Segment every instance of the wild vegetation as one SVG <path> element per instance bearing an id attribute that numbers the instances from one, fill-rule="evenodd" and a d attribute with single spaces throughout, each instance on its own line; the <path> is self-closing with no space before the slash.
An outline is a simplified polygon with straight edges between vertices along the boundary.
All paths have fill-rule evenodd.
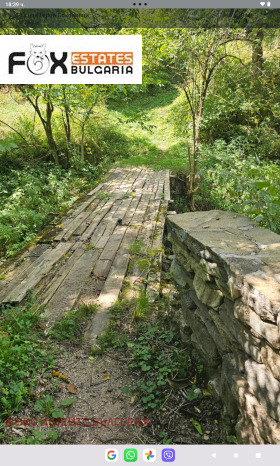
<path id="1" fill-rule="evenodd" d="M 280 113 L 279 30 L 258 28 L 237 29 L 125 28 L 120 25 L 114 29 L 61 29 L 59 33 L 122 34 L 143 34 L 143 84 L 126 86 L 44 85 L 0 86 L 0 257 L 3 262 L 14 255 L 56 217 L 63 213 L 81 196 L 91 189 L 113 164 L 129 167 L 144 166 L 159 169 L 169 169 L 186 187 L 186 195 L 175 199 L 176 211 L 218 209 L 231 210 L 248 215 L 261 225 L 280 234 Z M 150 304 L 142 291 L 131 317 L 134 321 L 130 336 L 117 325 L 126 304 L 117 304 L 113 310 L 113 319 L 101 343 L 101 353 L 110 348 L 131 353 L 130 369 L 142 374 L 137 384 L 123 390 L 140 398 L 145 409 L 158 409 L 165 402 L 166 388 L 171 377 L 188 378 L 184 368 L 189 370 L 192 381 L 186 393 L 188 401 L 204 399 L 194 382 L 201 376 L 199 366 L 191 374 L 188 357 L 180 347 L 174 330 L 165 331 L 160 322 L 151 327 L 149 319 Z M 49 353 L 39 315 L 30 304 L 23 315 L 20 308 L 4 308 L 0 323 L 0 393 L 0 405 L 4 417 L 19 412 L 32 395 L 37 374 L 53 367 L 53 354 Z M 80 342 L 81 326 L 95 309 L 86 307 L 68 313 L 50 332 L 51 342 Z M 37 412 L 59 417 L 63 407 L 56 405 L 50 393 L 35 402 Z M 139 255 L 143 246 L 136 240 L 129 253 L 137 257 L 139 269 L 147 267 L 147 258 Z M 23 439 L 22 443 L 49 443 L 57 439 L 54 431 L 46 440 L 37 432 L 29 439 Z M 171 441 L 163 430 L 156 440 Z M 194 427 L 200 435 L 201 425 L 194 420 Z M 99 191 L 99 199 L 106 199 L 107 194 Z"/>
<path id="2" fill-rule="evenodd" d="M 143 165 L 170 169 L 186 179 L 188 196 L 181 208 L 218 208 L 234 210 L 248 214 L 263 226 L 279 232 L 279 133 L 280 129 L 279 104 L 280 79 L 279 70 L 279 32 L 275 29 L 227 29 L 211 30 L 169 29 L 123 29 L 115 32 L 122 34 L 143 34 L 143 84 L 127 86 L 44 85 L 30 86 L 2 86 L 0 92 L 1 107 L 0 136 L 1 177 L 0 252 L 3 258 L 10 256 L 31 239 L 50 221 L 54 212 L 62 212 L 94 184 L 104 169 L 114 163 L 134 166 Z M 93 33 L 104 33 L 96 29 Z"/>

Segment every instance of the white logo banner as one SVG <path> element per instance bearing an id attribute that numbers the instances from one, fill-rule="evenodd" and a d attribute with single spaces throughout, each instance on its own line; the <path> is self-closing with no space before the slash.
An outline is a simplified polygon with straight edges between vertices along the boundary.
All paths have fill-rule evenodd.
<path id="1" fill-rule="evenodd" d="M 142 84 L 142 36 L 138 35 L 0 35 L 0 84 Z"/>

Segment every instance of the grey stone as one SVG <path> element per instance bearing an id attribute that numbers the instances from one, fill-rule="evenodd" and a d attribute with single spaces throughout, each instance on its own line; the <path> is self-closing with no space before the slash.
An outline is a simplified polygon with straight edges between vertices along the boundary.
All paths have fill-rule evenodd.
<path id="1" fill-rule="evenodd" d="M 241 296 L 241 293 L 239 288 L 235 283 L 233 277 L 230 277 L 225 283 L 221 278 L 216 278 L 215 281 L 218 288 L 220 288 L 224 295 L 225 296 L 230 299 L 234 300 Z"/>
<path id="2" fill-rule="evenodd" d="M 200 301 L 204 304 L 205 304 L 214 309 L 218 309 L 219 306 L 223 298 L 222 292 L 218 289 L 210 284 L 209 285 L 204 282 L 198 275 L 195 275 L 193 286 L 195 290 L 197 296 Z"/>
<path id="3" fill-rule="evenodd" d="M 273 418 L 279 422 L 280 416 L 280 384 L 273 376 L 269 370 L 267 370 L 264 364 L 259 364 L 251 360 L 247 360 L 245 363 L 245 372 L 249 385 L 259 402 L 265 407 L 268 414 Z"/>
<path id="4" fill-rule="evenodd" d="M 172 261 L 170 270 L 173 277 L 177 284 L 181 286 L 181 287 L 185 287 L 187 285 L 192 285 L 192 281 L 190 277 L 182 266 L 178 261 L 176 257 L 172 260 Z"/>
<path id="5" fill-rule="evenodd" d="M 218 350 L 220 354 L 230 351 L 230 342 L 225 331 L 224 332 L 223 326 L 218 326 L 216 320 L 217 312 L 213 310 L 214 318 L 210 314 L 211 310 L 210 310 L 203 304 L 199 301 L 196 295 L 194 290 L 190 290 L 189 295 L 192 301 L 197 308 L 194 314 L 203 322 L 207 329 L 209 333 L 215 342 L 217 346 Z"/>
<path id="6" fill-rule="evenodd" d="M 264 344 L 261 349 L 261 353 L 263 362 L 268 370 L 272 373 L 275 378 L 280 381 L 280 352 L 275 350 L 268 345 Z"/>
<path id="7" fill-rule="evenodd" d="M 241 438 L 244 438 L 248 432 L 248 427 L 249 425 L 253 426 L 253 431 L 249 429 L 248 443 L 252 444 L 257 443 L 280 444 L 280 423 L 267 414 L 266 410 L 263 405 L 259 403 L 254 393 L 245 379 L 236 379 L 234 385 L 234 389 L 236 396 L 239 401 L 239 407 L 244 424 L 238 423 L 237 429 Z"/>
<path id="8" fill-rule="evenodd" d="M 207 362 L 208 366 L 214 367 L 218 365 L 220 360 L 218 351 L 213 339 L 209 334 L 205 326 L 199 321 L 195 315 L 194 311 L 189 309 L 182 300 L 182 309 L 183 313 L 186 323 L 192 330 L 191 340 L 196 348 Z"/>
<path id="9" fill-rule="evenodd" d="M 221 376 L 219 375 L 215 375 L 217 376 L 213 376 L 208 382 L 207 387 L 208 390 L 214 398 L 218 400 L 222 398 L 221 381 Z"/>
<path id="10" fill-rule="evenodd" d="M 219 268 L 217 264 L 217 263 L 205 260 L 203 257 L 200 261 L 200 264 L 205 271 L 207 273 L 216 277 L 220 277 L 221 275 Z"/>
<path id="11" fill-rule="evenodd" d="M 227 353 L 229 354 L 224 355 L 222 359 L 221 382 L 222 402 L 223 400 L 225 414 L 233 418 L 236 418 L 239 412 L 238 409 L 238 404 L 232 393 L 233 378 L 234 376 L 241 377 L 235 356 L 231 353 Z"/>
<path id="12" fill-rule="evenodd" d="M 233 313 L 229 311 L 228 301 L 222 305 L 219 311 L 219 317 L 222 321 L 224 330 L 230 336 L 233 347 L 235 347 L 235 342 L 238 343 L 240 348 L 242 349 L 256 361 L 260 364 L 262 362 L 261 349 L 261 340 L 253 336 L 250 331 L 248 327 L 246 327 L 234 317 Z"/>

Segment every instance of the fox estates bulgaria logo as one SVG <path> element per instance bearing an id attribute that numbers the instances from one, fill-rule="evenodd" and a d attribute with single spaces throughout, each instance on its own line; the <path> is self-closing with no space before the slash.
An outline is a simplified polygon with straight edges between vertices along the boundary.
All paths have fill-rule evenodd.
<path id="1" fill-rule="evenodd" d="M 142 84 L 142 35 L 117 35 L 0 35 L 0 84 Z"/>
<path id="2" fill-rule="evenodd" d="M 49 56 L 47 55 L 46 44 L 30 44 L 29 56 L 26 60 L 22 60 L 21 57 L 26 58 L 26 52 L 12 52 L 9 56 L 9 74 L 14 74 L 18 68 L 15 67 L 26 66 L 31 73 L 35 75 L 41 75 L 45 73 L 49 70 L 50 74 L 55 74 L 58 68 L 64 74 L 122 74 L 133 74 L 133 52 L 70 52 L 71 57 L 70 66 L 65 63 L 68 57 L 68 52 L 63 52 L 58 59 L 54 51 L 50 51 Z"/>

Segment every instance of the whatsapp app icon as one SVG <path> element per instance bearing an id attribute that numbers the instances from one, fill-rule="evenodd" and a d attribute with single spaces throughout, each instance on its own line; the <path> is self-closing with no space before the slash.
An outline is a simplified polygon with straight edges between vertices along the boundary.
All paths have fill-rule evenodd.
<path id="1" fill-rule="evenodd" d="M 124 460 L 127 462 L 133 462 L 137 461 L 137 450 L 133 448 L 129 448 L 124 450 Z"/>

